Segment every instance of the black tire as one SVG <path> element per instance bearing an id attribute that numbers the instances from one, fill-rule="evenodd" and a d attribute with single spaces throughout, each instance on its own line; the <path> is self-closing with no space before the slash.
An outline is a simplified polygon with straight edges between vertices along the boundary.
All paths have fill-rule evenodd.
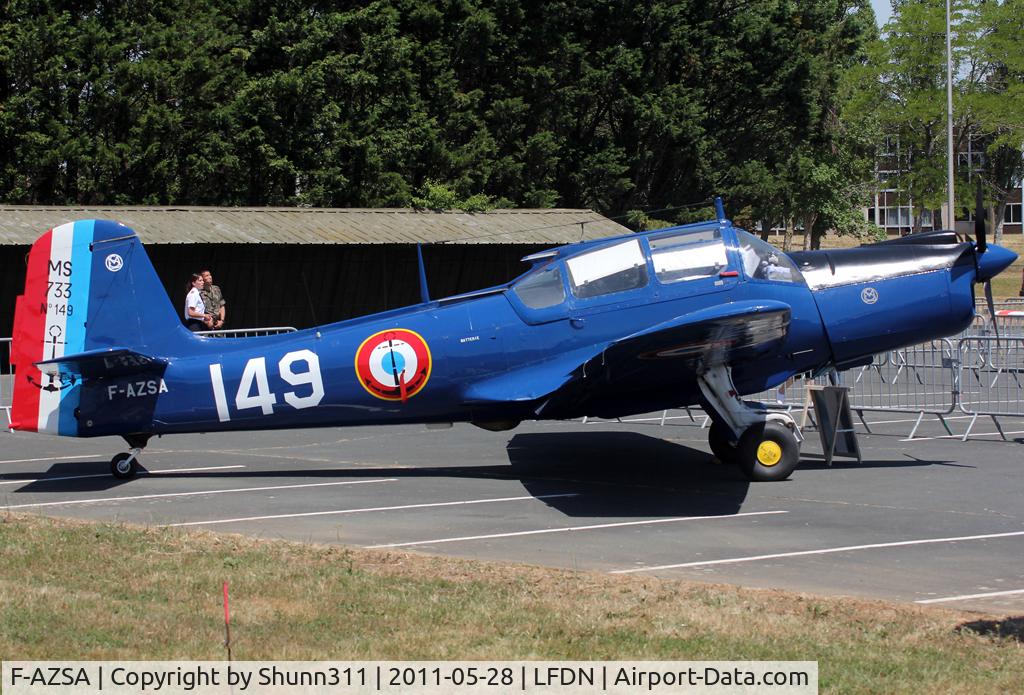
<path id="1" fill-rule="evenodd" d="M 737 449 L 737 459 L 742 471 L 750 480 L 760 482 L 784 480 L 790 476 L 799 463 L 799 454 L 800 444 L 793 431 L 778 421 L 770 421 L 749 427 L 741 436 Z"/>
<path id="2" fill-rule="evenodd" d="M 735 464 L 737 461 L 737 446 L 730 441 L 731 436 L 727 427 L 713 421 L 709 429 L 708 440 L 712 452 L 722 463 L 729 464 Z"/>
<path id="3" fill-rule="evenodd" d="M 138 464 L 136 459 L 132 457 L 130 453 L 123 452 L 114 456 L 110 461 L 111 471 L 112 475 L 116 478 L 124 480 L 131 479 L 137 474 L 138 468 Z"/>

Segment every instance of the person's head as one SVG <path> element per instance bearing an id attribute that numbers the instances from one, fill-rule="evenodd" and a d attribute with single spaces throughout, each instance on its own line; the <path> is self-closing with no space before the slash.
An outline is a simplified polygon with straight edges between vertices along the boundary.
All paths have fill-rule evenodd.
<path id="1" fill-rule="evenodd" d="M 204 285 L 204 281 L 202 275 L 196 273 L 192 273 L 189 281 L 186 287 L 186 290 L 190 290 L 193 288 L 202 289 Z"/>
<path id="2" fill-rule="evenodd" d="M 213 280 L 212 275 L 210 270 L 206 269 L 200 271 L 200 274 L 206 286 L 209 287 L 213 285 Z"/>

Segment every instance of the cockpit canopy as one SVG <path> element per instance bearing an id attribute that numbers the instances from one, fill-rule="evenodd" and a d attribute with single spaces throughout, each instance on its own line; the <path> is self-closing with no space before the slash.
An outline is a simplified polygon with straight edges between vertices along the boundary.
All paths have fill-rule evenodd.
<path id="1" fill-rule="evenodd" d="M 796 265 L 787 255 L 748 232 L 715 224 L 711 226 L 682 227 L 614 241 L 564 258 L 558 257 L 526 274 L 513 284 L 512 289 L 522 304 L 531 309 L 545 309 L 559 305 L 571 297 L 575 300 L 587 300 L 641 289 L 650 285 L 652 275 L 658 285 L 670 286 L 679 283 L 715 280 L 714 285 L 721 287 L 720 277 L 740 275 L 735 269 L 740 266 L 747 280 L 793 283 L 804 282 Z M 730 229 L 735 233 L 735 240 L 727 233 Z"/>
<path id="2" fill-rule="evenodd" d="M 736 233 L 745 276 L 750 279 L 795 283 L 803 283 L 804 280 L 796 265 L 789 256 L 756 236 L 740 229 L 735 229 Z"/>

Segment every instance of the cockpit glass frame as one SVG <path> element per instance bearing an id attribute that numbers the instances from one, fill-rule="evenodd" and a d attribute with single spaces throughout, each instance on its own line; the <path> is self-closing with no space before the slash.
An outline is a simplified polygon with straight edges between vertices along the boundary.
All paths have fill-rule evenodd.
<path id="1" fill-rule="evenodd" d="M 667 284 L 716 277 L 729 266 L 729 256 L 721 228 L 682 230 L 672 233 L 649 238 L 648 243 L 656 277 L 660 283 Z"/>
<path id="2" fill-rule="evenodd" d="M 745 275 L 750 280 L 788 283 L 793 284 L 806 284 L 804 279 L 797 266 L 788 255 L 756 236 L 744 230 L 735 229 L 739 253 Z"/>
<path id="3" fill-rule="evenodd" d="M 513 285 L 512 289 L 516 296 L 523 305 L 531 309 L 545 309 L 563 304 L 567 298 L 561 262 L 551 262 L 526 274 Z"/>
<path id="4" fill-rule="evenodd" d="M 571 294 L 578 299 L 589 299 L 644 288 L 649 284 L 646 256 L 638 238 L 634 238 L 605 246 L 570 257 L 565 261 Z"/>

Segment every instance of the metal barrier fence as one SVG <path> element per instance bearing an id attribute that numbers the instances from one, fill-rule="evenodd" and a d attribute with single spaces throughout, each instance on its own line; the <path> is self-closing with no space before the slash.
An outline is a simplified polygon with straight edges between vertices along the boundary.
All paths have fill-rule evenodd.
<path id="1" fill-rule="evenodd" d="M 851 387 L 851 409 L 860 410 L 919 413 L 939 415 L 951 413 L 955 408 L 956 354 L 954 344 L 948 339 L 941 339 L 876 356 L 871 365 L 860 368 L 854 377 L 851 372 L 844 384 Z"/>
<path id="2" fill-rule="evenodd" d="M 298 330 L 293 327 L 262 327 L 260 328 L 246 328 L 196 332 L 197 335 L 216 338 L 243 338 L 274 335 L 284 333 L 296 332 Z"/>
<path id="3" fill-rule="evenodd" d="M 1001 335 L 1019 336 L 1024 334 L 1024 297 L 1016 301 L 1012 299 L 999 302 L 994 304 L 995 316 L 995 322 Z M 992 323 L 986 303 L 982 302 L 976 306 L 976 314 L 974 322 L 967 335 L 994 335 Z"/>
<path id="4" fill-rule="evenodd" d="M 870 433 L 870 427 L 864 418 L 864 412 L 886 412 L 916 414 L 917 418 L 907 437 L 913 439 L 925 415 L 935 416 L 951 437 L 953 433 L 945 417 L 958 412 L 972 418 L 962 439 L 968 440 L 979 417 L 989 417 L 1005 440 L 999 417 L 1024 417 L 1024 335 L 995 337 L 980 321 L 958 337 L 939 340 L 877 355 L 870 365 L 838 374 L 838 383 L 850 387 L 851 408 Z M 774 408 L 802 409 L 806 406 L 807 384 L 829 384 L 829 377 L 805 375 L 777 390 L 758 394 L 750 398 Z"/>
<path id="5" fill-rule="evenodd" d="M 1024 338 L 968 337 L 960 341 L 961 360 L 959 405 L 962 412 L 969 415 L 1024 416 L 1024 400 L 1021 395 L 1024 390 Z"/>
<path id="6" fill-rule="evenodd" d="M 839 373 L 833 377 L 838 385 L 850 387 L 851 408 L 856 411 L 879 411 L 944 415 L 955 411 L 956 349 L 951 340 L 944 339 L 876 355 L 870 365 Z M 777 389 L 750 398 L 772 407 L 802 408 L 806 402 L 807 384 L 828 385 L 831 377 L 825 375 L 816 377 L 806 374 Z"/>

